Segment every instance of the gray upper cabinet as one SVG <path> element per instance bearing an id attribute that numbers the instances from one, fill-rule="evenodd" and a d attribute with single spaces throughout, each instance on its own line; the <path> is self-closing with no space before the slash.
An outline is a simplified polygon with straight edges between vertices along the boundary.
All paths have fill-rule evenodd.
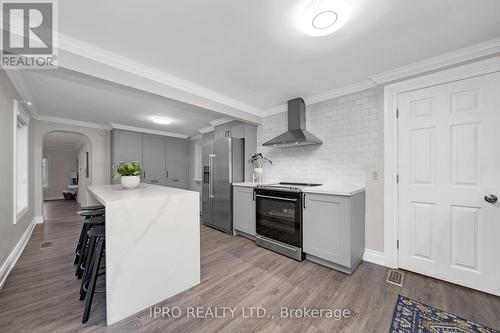
<path id="1" fill-rule="evenodd" d="M 121 161 L 138 161 L 142 164 L 143 137 L 141 133 L 134 132 L 116 129 L 113 129 L 112 132 L 111 149 L 112 153 L 112 167 L 117 165 Z M 118 183 L 119 180 L 112 179 L 114 183 Z M 110 171 L 114 174 L 114 170 L 114 169 Z"/>
<path id="2" fill-rule="evenodd" d="M 233 228 L 236 233 L 239 233 L 244 236 L 251 236 L 250 239 L 256 236 L 256 212 L 254 192 L 254 187 L 233 186 Z"/>
<path id="3" fill-rule="evenodd" d="M 249 164 L 248 162 L 253 154 L 255 154 L 257 149 L 257 126 L 252 124 L 246 123 L 239 121 L 232 121 L 230 122 L 215 126 L 214 133 L 214 140 L 220 139 L 225 137 L 230 136 L 234 138 L 245 138 L 245 150 L 244 154 L 245 162 L 245 181 L 251 181 L 252 179 L 253 168 Z"/>
<path id="4" fill-rule="evenodd" d="M 188 147 L 186 139 L 178 138 L 114 129 L 113 128 L 111 141 L 112 159 L 113 166 L 122 161 L 127 161 L 138 160 L 143 166 L 143 181 L 149 183 L 185 189 L 187 185 L 187 176 L 188 156 L 187 149 Z"/>
<path id="5" fill-rule="evenodd" d="M 114 150 L 114 156 L 113 160 L 114 164 L 115 164 L 121 161 L 138 161 L 142 163 L 142 150 L 143 144 L 142 142 L 143 138 L 141 133 L 134 132 L 121 130 L 113 130 L 113 136 L 114 140 L 113 144 Z"/>
<path id="6" fill-rule="evenodd" d="M 308 193 L 304 195 L 303 222 L 303 249 L 308 259 L 350 274 L 354 270 L 361 260 L 364 250 L 364 219 L 365 193 L 361 192 L 352 196 L 343 196 Z"/>
<path id="7" fill-rule="evenodd" d="M 144 181 L 148 183 L 155 184 L 166 185 L 165 160 L 166 151 L 165 150 L 165 137 L 157 135 L 147 134 L 143 134 L 143 157 Z"/>

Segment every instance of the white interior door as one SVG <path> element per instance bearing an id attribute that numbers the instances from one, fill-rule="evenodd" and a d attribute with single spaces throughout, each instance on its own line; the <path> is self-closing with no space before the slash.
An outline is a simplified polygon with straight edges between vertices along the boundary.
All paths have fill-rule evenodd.
<path id="1" fill-rule="evenodd" d="M 398 96 L 399 117 L 398 122 L 399 223 L 399 267 L 493 294 L 500 295 L 500 202 L 491 203 L 486 200 L 492 194 L 500 198 L 500 73 L 485 75 L 405 93 Z"/>

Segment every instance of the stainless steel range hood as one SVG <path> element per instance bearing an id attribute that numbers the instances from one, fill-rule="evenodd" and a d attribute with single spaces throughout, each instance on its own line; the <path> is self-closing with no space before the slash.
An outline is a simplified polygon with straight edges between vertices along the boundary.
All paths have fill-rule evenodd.
<path id="1" fill-rule="evenodd" d="M 295 99 L 288 101 L 288 131 L 264 143 L 263 146 L 282 147 L 292 147 L 323 144 L 321 140 L 305 129 L 306 122 L 305 105 L 303 98 L 295 98 Z"/>

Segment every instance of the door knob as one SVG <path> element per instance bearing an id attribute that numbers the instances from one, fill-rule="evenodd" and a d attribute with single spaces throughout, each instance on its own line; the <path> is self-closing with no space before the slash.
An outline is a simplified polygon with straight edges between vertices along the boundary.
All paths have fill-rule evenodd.
<path id="1" fill-rule="evenodd" d="M 496 203 L 498 199 L 497 196 L 496 196 L 492 194 L 488 195 L 486 195 L 484 196 L 484 200 L 491 204 Z"/>

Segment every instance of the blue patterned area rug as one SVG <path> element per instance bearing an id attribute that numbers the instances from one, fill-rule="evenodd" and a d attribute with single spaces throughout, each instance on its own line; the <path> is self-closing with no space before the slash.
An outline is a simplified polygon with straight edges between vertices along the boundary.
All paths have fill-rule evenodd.
<path id="1" fill-rule="evenodd" d="M 500 333 L 499 331 L 481 325 L 467 320 L 446 312 L 436 309 L 403 296 L 399 295 L 394 311 L 391 326 L 389 333 Z"/>

